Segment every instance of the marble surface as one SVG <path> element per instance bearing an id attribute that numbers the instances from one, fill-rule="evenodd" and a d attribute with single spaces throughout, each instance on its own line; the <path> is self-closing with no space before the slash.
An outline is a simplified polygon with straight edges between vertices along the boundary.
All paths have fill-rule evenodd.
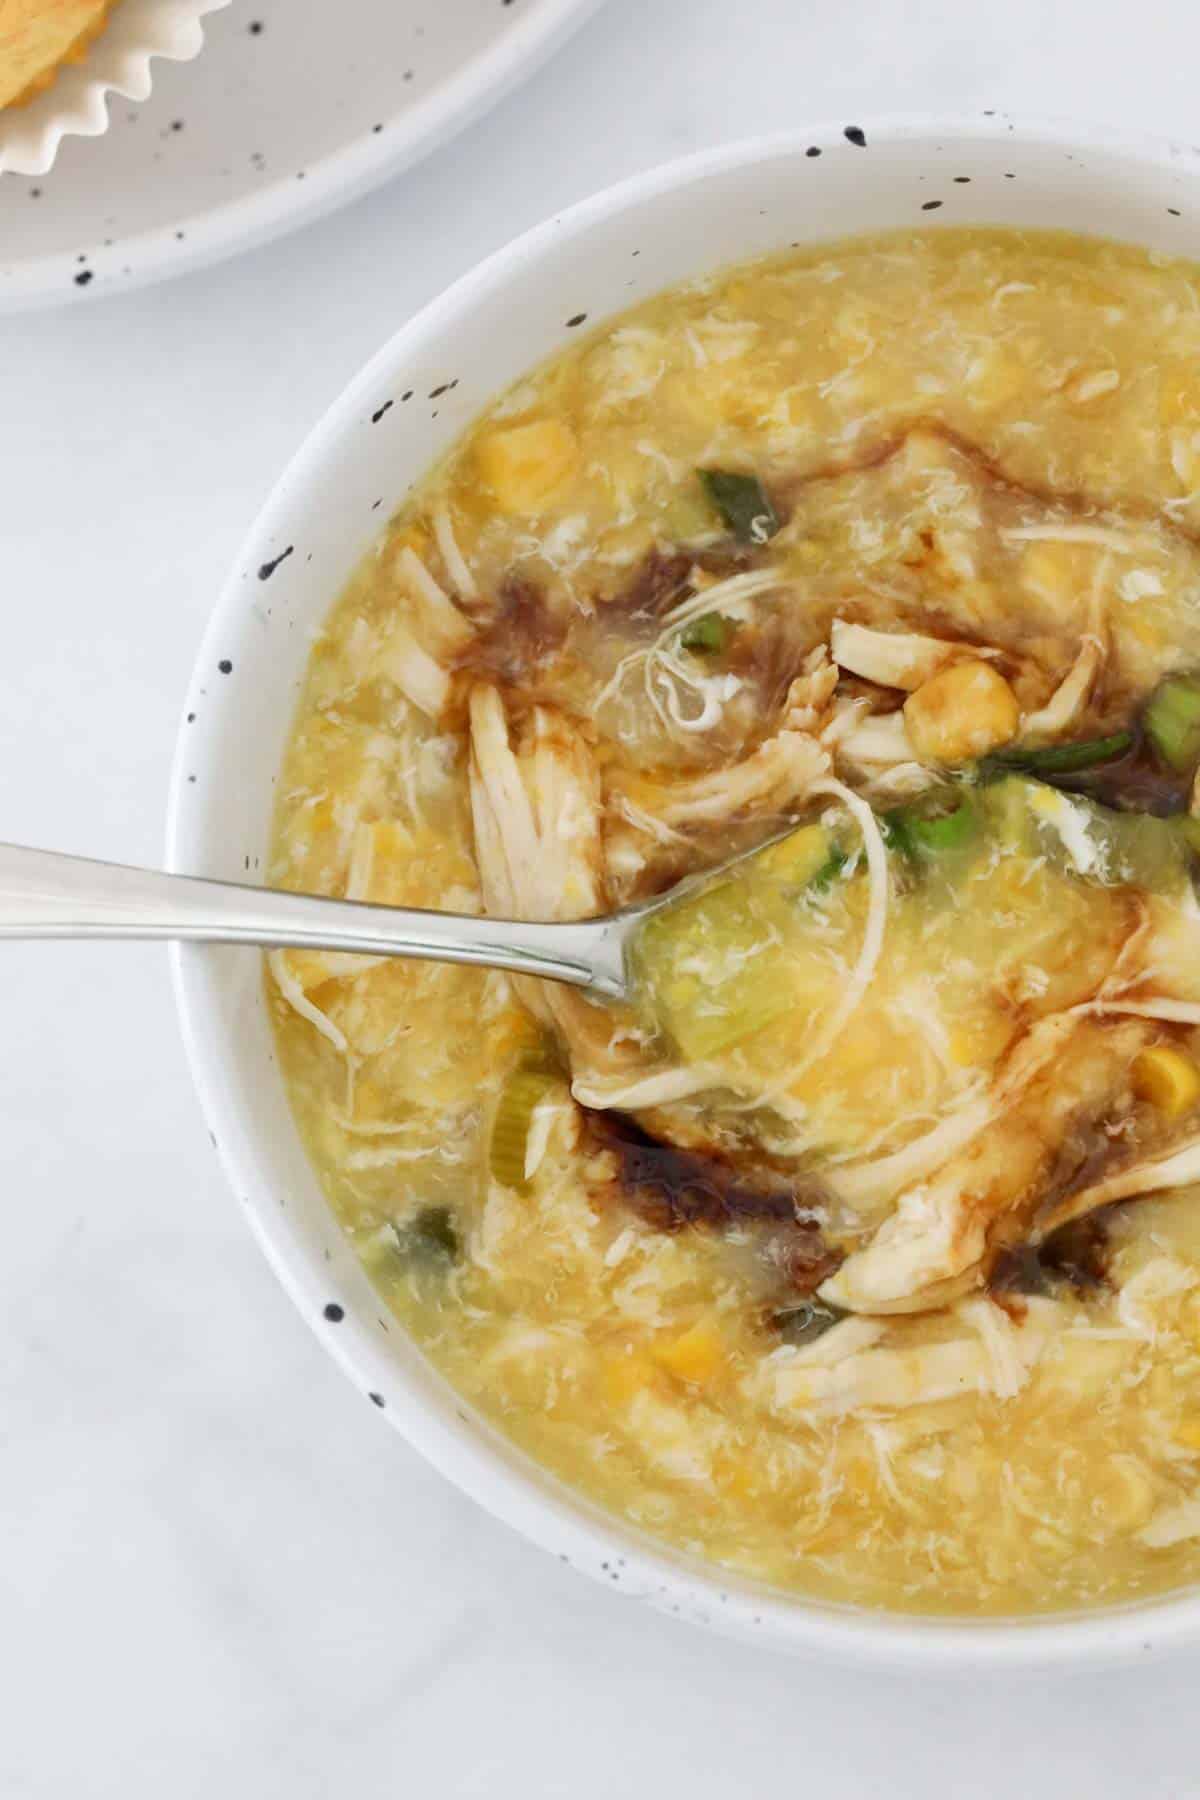
<path id="1" fill-rule="evenodd" d="M 1191 1714 L 1200 1651 L 1123 1673 L 927 1684 L 780 1659 L 699 1634 L 588 1585 L 491 1522 L 424 1466 L 328 1362 L 260 1259 L 220 1178 L 190 1090 L 160 952 L 59 946 L 2 951 L 5 1041 L 0 1099 L 4 1229 L 0 1254 L 0 1793 L 5 1800 L 320 1799 L 327 1795 L 568 1796 L 765 1793 L 785 1786 L 839 1796 L 1000 1794 L 1185 1795 L 1200 1789 Z M 459 142 L 387 190 L 296 238 L 172 286 L 70 312 L 7 321 L 0 333 L 0 588 L 4 609 L 0 728 L 4 837 L 134 860 L 158 858 L 171 734 L 202 622 L 240 536 L 299 434 L 386 333 L 449 279 L 528 222 L 622 174 L 695 146 L 812 117 L 856 118 L 889 108 L 1001 106 L 1091 115 L 1194 136 L 1196 23 L 1190 0 L 1010 0 L 1002 7 L 916 0 L 612 0 L 553 65 Z"/>

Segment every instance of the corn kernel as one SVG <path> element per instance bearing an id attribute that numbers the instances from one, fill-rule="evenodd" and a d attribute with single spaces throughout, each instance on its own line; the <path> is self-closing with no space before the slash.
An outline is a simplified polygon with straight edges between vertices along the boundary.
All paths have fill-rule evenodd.
<path id="1" fill-rule="evenodd" d="M 750 1499 L 757 1490 L 759 1475 L 753 1456 L 727 1452 L 718 1457 L 715 1470 L 716 1484 L 725 1493 L 741 1501 Z"/>
<path id="2" fill-rule="evenodd" d="M 618 1406 L 627 1404 L 649 1385 L 653 1378 L 654 1370 L 649 1358 L 637 1351 L 613 1353 L 604 1360 L 601 1373 L 602 1386 L 605 1397 L 611 1405 Z"/>
<path id="3" fill-rule="evenodd" d="M 1200 1453 L 1200 1420 L 1188 1420 L 1181 1423 L 1176 1429 L 1174 1435 L 1176 1442 L 1187 1449 Z"/>
<path id="4" fill-rule="evenodd" d="M 1025 388 L 1028 382 L 1028 371 L 1018 357 L 994 351 L 990 356 L 975 363 L 968 374 L 968 397 L 972 404 L 987 406 L 1003 405 L 1017 397 Z"/>
<path id="5" fill-rule="evenodd" d="M 655 1347 L 655 1356 L 660 1365 L 677 1379 L 691 1385 L 707 1385 L 718 1373 L 724 1360 L 721 1341 L 712 1330 L 702 1325 L 696 1325 L 677 1337 Z"/>
<path id="6" fill-rule="evenodd" d="M 503 510 L 513 513 L 534 513 L 571 472 L 577 460 L 576 440 L 569 427 L 556 419 L 543 419 L 485 436 L 476 451 L 480 471 Z"/>
<path id="7" fill-rule="evenodd" d="M 909 737 L 919 757 L 952 766 L 976 758 L 1012 740 L 1020 723 L 1020 710 L 1015 694 L 1006 680 L 985 662 L 971 660 L 952 665 L 927 680 L 909 698 L 903 709 Z"/>
<path id="8" fill-rule="evenodd" d="M 1132 1073 L 1133 1088 L 1136 1096 L 1150 1104 L 1170 1119 L 1177 1118 L 1195 1106 L 1200 1097 L 1200 1070 L 1189 1057 L 1179 1050 L 1166 1046 L 1155 1046 L 1142 1051 L 1135 1060 Z"/>
<path id="9" fill-rule="evenodd" d="M 828 864 L 833 848 L 829 833 L 820 825 L 808 825 L 795 830 L 758 855 L 756 862 L 756 872 L 803 887 Z"/>
<path id="10" fill-rule="evenodd" d="M 1089 547 L 1064 543 L 1034 542 L 1026 551 L 1021 560 L 1021 584 L 1038 597 L 1052 602 L 1075 597 L 1086 590 L 1086 585 L 1091 579 L 1094 556 Z"/>

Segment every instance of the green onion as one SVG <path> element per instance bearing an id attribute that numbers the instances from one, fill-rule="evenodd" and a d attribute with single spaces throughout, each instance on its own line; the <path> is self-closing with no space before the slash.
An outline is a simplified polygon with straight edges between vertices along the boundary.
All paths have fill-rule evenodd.
<path id="1" fill-rule="evenodd" d="M 825 891 L 842 872 L 851 859 L 847 854 L 835 847 L 825 862 L 811 878 L 806 885 L 809 890 Z"/>
<path id="2" fill-rule="evenodd" d="M 509 1075 L 502 1090 L 492 1128 L 489 1146 L 489 1167 L 491 1175 L 503 1186 L 517 1190 L 524 1190 L 526 1155 L 530 1128 L 535 1108 L 555 1084 L 556 1077 L 544 1064 L 522 1061 Z"/>
<path id="3" fill-rule="evenodd" d="M 1143 712 L 1143 724 L 1146 735 L 1161 761 L 1178 774 L 1191 773 L 1200 763 L 1200 675 L 1180 675 L 1165 678 L 1150 697 Z"/>
<path id="4" fill-rule="evenodd" d="M 460 1238 L 450 1209 L 445 1206 L 431 1206 L 422 1210 L 411 1219 L 392 1225 L 396 1249 L 406 1262 L 429 1268 L 450 1265 L 457 1261 L 461 1250 Z"/>
<path id="5" fill-rule="evenodd" d="M 738 541 L 749 544 L 763 544 L 779 531 L 781 522 L 770 499 L 756 476 L 730 471 L 699 469 L 698 476 L 709 498 Z"/>
<path id="6" fill-rule="evenodd" d="M 881 830 L 888 847 L 914 858 L 940 856 L 965 846 L 974 835 L 976 824 L 974 809 L 969 801 L 963 801 L 954 811 L 931 815 L 928 810 L 917 805 L 895 808 L 880 818 Z"/>
<path id="7" fill-rule="evenodd" d="M 690 652 L 708 655 L 718 655 L 724 652 L 729 642 L 733 628 L 731 622 L 717 612 L 702 614 L 684 627 L 680 634 L 681 647 Z"/>
<path id="8" fill-rule="evenodd" d="M 1111 762 L 1127 754 L 1133 747 L 1133 733 L 1122 731 L 1105 737 L 1066 744 L 998 752 L 984 759 L 980 770 L 985 774 L 996 771 L 1011 772 L 1017 771 L 1041 775 L 1076 773 Z"/>

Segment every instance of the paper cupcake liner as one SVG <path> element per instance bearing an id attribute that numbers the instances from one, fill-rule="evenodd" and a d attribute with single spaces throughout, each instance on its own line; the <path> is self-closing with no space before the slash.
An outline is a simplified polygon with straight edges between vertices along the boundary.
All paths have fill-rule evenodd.
<path id="1" fill-rule="evenodd" d="M 203 17 L 230 4 L 232 0 L 121 0 L 79 63 L 62 65 L 48 88 L 23 104 L 0 109 L 0 174 L 43 175 L 51 169 L 64 136 L 96 137 L 106 132 L 109 123 L 108 96 L 113 93 L 138 102 L 146 101 L 152 89 L 151 61 L 155 56 L 182 62 L 194 58 L 203 46 Z"/>

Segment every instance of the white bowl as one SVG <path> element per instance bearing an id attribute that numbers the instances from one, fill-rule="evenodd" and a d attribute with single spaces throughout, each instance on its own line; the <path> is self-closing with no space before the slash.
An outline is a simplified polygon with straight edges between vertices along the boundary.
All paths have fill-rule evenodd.
<path id="1" fill-rule="evenodd" d="M 167 855 L 170 868 L 237 880 L 264 867 L 276 776 L 313 630 L 403 495 L 502 387 L 569 340 L 580 314 L 590 325 L 674 282 L 786 245 L 896 227 L 970 223 L 1070 228 L 1200 257 L 1200 152 L 1079 126 L 1019 122 L 988 116 L 815 126 L 795 135 L 722 148 L 631 179 L 530 232 L 453 286 L 393 338 L 311 433 L 268 501 L 218 605 L 192 682 L 173 775 Z M 244 951 L 175 949 L 178 1004 L 195 1077 L 222 1162 L 266 1253 L 303 1313 L 352 1379 L 439 1469 L 502 1519 L 610 1586 L 696 1621 L 779 1647 L 946 1668 L 1108 1661 L 1200 1635 L 1200 1594 L 1045 1620 L 929 1620 L 832 1607 L 767 1588 L 671 1552 L 585 1501 L 505 1441 L 433 1370 L 380 1303 L 325 1203 L 290 1117 L 266 1015 L 259 957 Z"/>

